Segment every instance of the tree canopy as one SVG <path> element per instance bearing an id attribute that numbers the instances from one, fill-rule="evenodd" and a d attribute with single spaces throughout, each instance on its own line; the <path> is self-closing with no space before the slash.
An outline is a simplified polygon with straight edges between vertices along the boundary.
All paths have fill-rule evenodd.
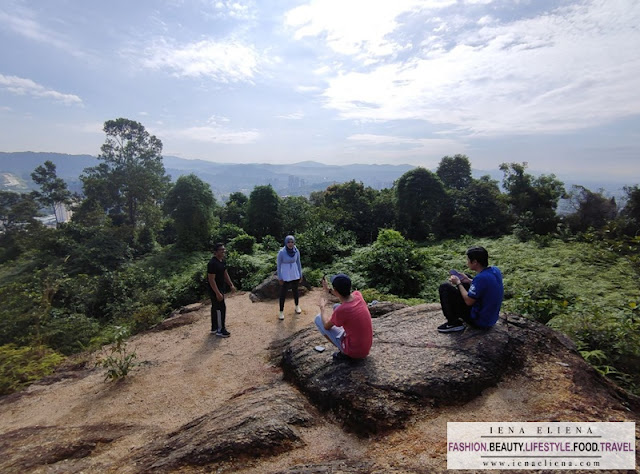
<path id="1" fill-rule="evenodd" d="M 170 179 L 165 173 L 162 157 L 162 142 L 148 133 L 141 123 L 123 118 L 104 122 L 104 131 L 107 136 L 98 159 L 102 161 L 98 166 L 86 169 L 82 177 L 85 196 L 89 199 L 99 203 L 105 211 L 115 215 L 123 215 L 125 223 L 135 228 L 143 221 L 149 221 L 153 213 L 149 214 L 149 207 L 157 207 L 165 197 Z M 142 222 L 148 225 L 157 222 Z"/>

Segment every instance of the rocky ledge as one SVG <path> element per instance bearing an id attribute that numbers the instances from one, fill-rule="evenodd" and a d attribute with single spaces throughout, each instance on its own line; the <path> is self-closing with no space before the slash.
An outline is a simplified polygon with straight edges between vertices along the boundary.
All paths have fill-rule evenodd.
<path id="1" fill-rule="evenodd" d="M 283 368 L 285 379 L 294 383 L 320 410 L 332 412 L 336 421 L 361 436 L 401 427 L 416 414 L 425 415 L 439 406 L 465 403 L 478 396 L 485 389 L 496 385 L 506 373 L 517 371 L 528 357 L 541 352 L 550 353 L 560 351 L 581 359 L 569 339 L 545 326 L 517 316 L 502 317 L 493 328 L 486 330 L 467 328 L 464 332 L 441 334 L 436 327 L 444 322 L 439 304 L 424 304 L 387 313 L 373 320 L 374 340 L 370 355 L 367 359 L 334 362 L 331 356 L 333 347 L 312 327 L 298 332 L 274 348 L 274 356 Z M 314 350 L 315 345 L 328 345 L 329 351 L 319 353 Z"/>

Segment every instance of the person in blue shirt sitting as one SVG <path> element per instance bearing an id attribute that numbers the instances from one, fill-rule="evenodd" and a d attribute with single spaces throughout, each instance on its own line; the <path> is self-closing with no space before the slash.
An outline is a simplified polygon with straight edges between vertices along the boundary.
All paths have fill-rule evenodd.
<path id="1" fill-rule="evenodd" d="M 448 281 L 439 286 L 439 295 L 443 313 L 448 321 L 438 327 L 438 331 L 443 333 L 463 331 L 465 327 L 465 323 L 473 327 L 484 328 L 490 328 L 497 322 L 504 294 L 502 274 L 497 267 L 488 265 L 488 251 L 482 247 L 477 246 L 467 249 L 467 267 L 477 274 L 472 280 L 466 275 L 452 271 Z"/>

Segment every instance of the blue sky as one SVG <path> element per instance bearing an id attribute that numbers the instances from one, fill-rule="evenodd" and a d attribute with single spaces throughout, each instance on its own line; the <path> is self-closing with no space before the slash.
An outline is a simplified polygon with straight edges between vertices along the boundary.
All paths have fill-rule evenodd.
<path id="1" fill-rule="evenodd" d="M 123 117 L 139 121 L 164 143 L 164 154 L 222 162 L 292 163 L 311 159 L 329 164 L 366 163 L 406 163 L 434 169 L 444 155 L 468 154 L 475 169 L 495 170 L 501 162 L 527 161 L 531 171 L 640 181 L 640 3 L 636 0 L 390 0 L 231 1 L 223 0 L 121 0 L 99 1 L 67 0 L 0 0 L 0 151 L 46 151 L 97 155 L 105 137 L 101 127 L 106 120 Z"/>

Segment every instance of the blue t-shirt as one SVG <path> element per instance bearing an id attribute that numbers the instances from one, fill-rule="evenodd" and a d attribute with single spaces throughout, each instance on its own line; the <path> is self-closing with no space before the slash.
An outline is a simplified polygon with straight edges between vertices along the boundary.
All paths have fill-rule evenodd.
<path id="1" fill-rule="evenodd" d="M 471 318 L 476 325 L 482 327 L 491 327 L 497 322 L 503 298 L 504 289 L 502 275 L 498 267 L 488 266 L 473 278 L 471 285 L 468 292 L 468 296 L 476 300 L 471 309 Z"/>

